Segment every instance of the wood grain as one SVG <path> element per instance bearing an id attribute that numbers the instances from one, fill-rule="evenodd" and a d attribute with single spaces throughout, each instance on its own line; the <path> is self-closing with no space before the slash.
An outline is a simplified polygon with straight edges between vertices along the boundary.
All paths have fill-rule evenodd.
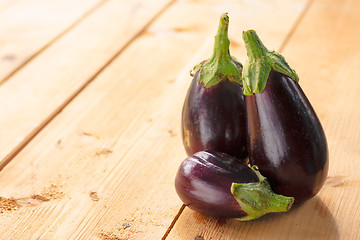
<path id="1" fill-rule="evenodd" d="M 4 0 L 0 2 L 0 11 L 2 11 L 7 8 L 11 7 L 12 5 L 16 4 L 17 1 L 20 1 L 18 0 Z"/>
<path id="2" fill-rule="evenodd" d="M 272 214 L 253 222 L 243 223 L 234 220 L 230 220 L 226 222 L 204 217 L 186 208 L 169 235 L 169 239 L 193 239 L 197 236 L 201 236 L 205 239 L 360 239 L 360 234 L 357 226 L 360 226 L 360 217 L 356 214 L 360 208 L 360 180 L 358 160 L 360 156 L 360 127 L 359 123 L 360 113 L 358 105 L 359 99 L 360 84 L 355 77 L 359 75 L 360 49 L 357 44 L 360 40 L 359 24 L 353 24 L 359 22 L 360 5 L 358 1 L 337 1 L 315 0 L 308 12 L 284 48 L 283 54 L 300 75 L 300 84 L 312 103 L 320 118 L 327 136 L 330 154 L 330 165 L 329 176 L 325 185 L 318 196 L 286 214 Z"/>
<path id="3" fill-rule="evenodd" d="M 360 49 L 357 44 L 360 40 L 360 26 L 356 24 L 359 20 L 360 2 L 351 0 L 333 2 L 338 6 L 335 10 L 328 1 L 318 0 L 314 5 L 293 39 L 285 49 L 283 53 L 306 61 L 307 65 L 299 63 L 299 73 L 302 77 L 302 86 L 307 93 L 322 120 L 327 137 L 330 155 L 330 163 L 329 176 L 327 182 L 319 195 L 331 213 L 330 215 L 336 223 L 335 228 L 337 228 L 341 239 L 360 239 L 360 233 L 356 226 L 360 226 L 360 218 L 356 213 L 360 208 L 360 168 L 358 161 L 360 154 L 359 148 L 360 144 L 360 127 L 359 123 L 360 113 L 358 104 L 360 100 L 358 93 L 360 89 L 360 83 L 355 79 L 360 73 L 359 67 L 360 59 Z"/>
<path id="4" fill-rule="evenodd" d="M 143 0 L 133 1 L 119 1 L 113 0 L 103 5 L 83 22 L 79 24 L 67 34 L 50 46 L 35 59 L 28 64 L 8 81 L 0 87 L 0 100 L 1 104 L 0 113 L 1 136 L 7 136 L 0 139 L 0 168 L 5 164 L 56 114 L 87 84 L 91 81 L 98 72 L 102 70 L 121 49 L 129 43 L 158 12 L 168 4 L 169 0 L 160 0 L 151 3 Z"/>
<path id="5" fill-rule="evenodd" d="M 172 6 L 126 49 L 27 145 L 0 173 L 0 196 L 20 200 L 22 208 L 0 215 L 0 235 L 5 238 L 30 239 L 161 239 L 182 205 L 174 190 L 173 181 L 178 165 L 186 155 L 181 144 L 179 129 L 181 107 L 190 79 L 187 71 L 211 51 L 213 37 L 216 31 L 219 13 L 230 9 L 229 14 L 234 26 L 239 22 L 258 28 L 269 42 L 275 43 L 284 38 L 306 1 L 293 2 L 293 12 L 288 12 L 290 3 L 282 8 L 279 1 L 274 1 L 276 12 L 265 12 L 255 22 L 252 13 L 258 5 L 241 3 L 234 1 L 225 5 L 215 2 L 203 2 L 181 1 Z M 281 24 L 274 29 L 270 29 L 262 24 L 266 18 Z M 82 64 L 68 71 L 76 75 L 79 67 L 87 67 L 91 58 Z M 244 59 L 240 45 L 235 44 L 232 49 Z M 57 72 L 61 81 L 69 76 Z M 287 16 L 287 21 L 279 21 L 282 16 Z M 242 35 L 233 35 L 237 40 Z M 252 21 L 260 25 L 251 25 Z M 26 225 L 27 231 L 21 231 Z M 42 196 L 35 199 L 31 196 Z M 49 201 L 42 201 L 44 197 Z"/>
<path id="6" fill-rule="evenodd" d="M 83 17 L 90 10 L 97 7 L 101 0 L 61 1 L 53 1 L 39 0 L 29 1 L 19 0 L 17 1 L 1 1 L 0 6 L 0 31 L 1 35 L 0 42 L 0 84 L 7 80 L 15 71 L 44 49 L 49 43 L 54 41 L 75 22 Z"/>

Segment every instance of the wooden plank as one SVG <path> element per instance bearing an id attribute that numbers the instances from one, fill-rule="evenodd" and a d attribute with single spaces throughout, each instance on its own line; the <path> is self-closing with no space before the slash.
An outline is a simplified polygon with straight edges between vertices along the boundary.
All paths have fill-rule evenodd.
<path id="1" fill-rule="evenodd" d="M 319 196 L 330 213 L 327 217 L 336 223 L 331 230 L 343 239 L 360 239 L 360 232 L 357 226 L 360 226 L 360 218 L 356 213 L 360 208 L 360 168 L 358 161 L 360 154 L 359 150 L 360 142 L 359 127 L 360 113 L 358 104 L 360 100 L 358 93 L 360 89 L 360 83 L 355 79 L 359 75 L 360 49 L 357 44 L 360 40 L 360 26 L 356 23 L 360 21 L 360 2 L 355 0 L 329 2 L 322 0 L 317 0 L 306 18 L 285 50 L 285 54 L 290 55 L 294 62 L 299 62 L 298 70 L 302 77 L 302 85 L 323 121 L 323 126 L 327 135 L 330 155 L 330 161 L 329 176 L 326 184 Z M 301 59 L 307 64 L 300 64 Z"/>
<path id="2" fill-rule="evenodd" d="M 1 11 L 11 6 L 17 2 L 18 1 L 20 0 L 2 0 L 0 3 L 0 11 Z"/>
<path id="3" fill-rule="evenodd" d="M 3 1 L 0 4 L 0 31 L 1 35 L 0 42 L 0 83 L 4 82 L 11 74 L 45 48 L 47 45 L 55 40 L 75 22 L 76 22 L 94 8 L 98 7 L 103 1 L 99 0 L 89 0 L 73 1 L 69 0 L 61 1 L 56 1 L 36 0 L 28 1 L 21 0 L 19 1 Z"/>
<path id="4" fill-rule="evenodd" d="M 69 101 L 105 66 L 107 61 L 109 61 L 140 32 L 145 25 L 167 4 L 170 0 L 160 0 L 151 3 L 145 0 L 131 1 L 118 1 L 114 0 L 106 3 L 84 21 L 42 53 L 8 81 L 0 87 L 0 100 L 2 104 L 0 110 L 0 124 L 1 128 L 0 135 L 7 138 L 0 138 L 0 168 L 10 160 L 44 125 Z"/>
<path id="5" fill-rule="evenodd" d="M 168 239 L 193 239 L 198 236 L 208 239 L 360 239 L 360 218 L 357 213 L 360 209 L 360 165 L 358 165 L 360 140 L 359 134 L 360 130 L 360 112 L 358 107 L 360 86 L 357 76 L 359 76 L 360 50 L 358 46 L 360 39 L 359 25 L 353 25 L 360 21 L 360 4 L 357 0 L 337 1 L 316 0 L 285 47 L 283 53 L 300 75 L 300 84 L 312 103 L 320 118 L 326 133 L 330 152 L 330 165 L 329 176 L 325 185 L 318 195 L 304 204 L 286 214 L 273 214 L 252 222 L 242 223 L 235 220 L 223 221 L 204 217 L 188 209 L 184 211 L 171 232 Z"/>
<path id="6" fill-rule="evenodd" d="M 16 211 L 8 211 L 0 216 L 0 236 L 30 239 L 160 239 L 165 232 L 182 205 L 175 192 L 173 184 L 175 174 L 178 166 L 185 155 L 180 139 L 179 126 L 179 118 L 183 100 L 190 81 L 188 70 L 210 53 L 220 13 L 230 9 L 229 13 L 234 29 L 238 22 L 250 25 L 251 16 L 255 6 L 251 2 L 249 5 L 235 1 L 225 5 L 220 2 L 201 2 L 179 1 L 170 8 L 143 34 L 127 49 L 72 102 L 19 153 L 0 174 L 0 196 L 19 198 L 26 203 Z M 304 5 L 304 1 L 293 2 L 276 9 L 275 13 L 266 11 L 257 17 L 257 27 L 270 42 L 277 43 L 276 39 L 283 39 L 289 29 Z M 265 19 L 273 21 L 286 15 L 287 21 L 279 21 L 275 35 L 263 24 Z M 32 196 L 49 196 L 52 191 L 57 198 L 48 197 L 49 201 L 34 201 Z M 242 57 L 240 45 L 233 45 L 233 52 Z M 27 199 L 36 204 L 26 204 Z M 25 225 L 28 231 L 22 231 Z"/>

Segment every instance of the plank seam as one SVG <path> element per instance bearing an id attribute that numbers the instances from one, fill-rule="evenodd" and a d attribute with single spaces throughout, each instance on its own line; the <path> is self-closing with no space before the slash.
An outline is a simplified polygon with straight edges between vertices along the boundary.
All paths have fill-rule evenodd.
<path id="1" fill-rule="evenodd" d="M 303 11 L 302 11 L 287 35 L 286 35 L 284 40 L 278 50 L 280 52 L 282 52 L 296 31 L 298 27 L 313 4 L 315 0 L 308 0 L 308 1 Z"/>
<path id="2" fill-rule="evenodd" d="M 173 4 L 178 0 L 171 0 L 152 17 L 149 22 L 145 24 L 143 28 L 142 28 L 119 49 L 108 61 L 106 61 L 104 65 L 97 71 L 82 85 L 67 99 L 51 114 L 37 127 L 28 135 L 8 154 L 4 158 L 2 164 L 0 164 L 0 171 L 2 171 L 20 151 L 25 148 L 27 144 L 41 132 L 59 113 L 63 111 L 64 108 L 68 105 L 95 79 L 126 49 L 141 35 L 146 31 L 151 24 L 155 21 Z"/>
<path id="3" fill-rule="evenodd" d="M 33 54 L 27 58 L 18 66 L 1 80 L 0 82 L 0 86 L 6 82 L 19 71 L 23 68 L 31 61 L 47 49 L 53 44 L 73 29 L 99 8 L 109 0 L 101 0 L 101 1 L 87 11 L 76 20 L 69 26 L 64 30 L 57 35 L 55 37 L 42 47 Z"/>
<path id="4" fill-rule="evenodd" d="M 167 230 L 161 239 L 161 240 L 165 240 L 168 236 L 171 231 L 179 218 L 185 208 L 185 207 L 184 203 L 179 210 L 177 214 L 174 218 Z"/>

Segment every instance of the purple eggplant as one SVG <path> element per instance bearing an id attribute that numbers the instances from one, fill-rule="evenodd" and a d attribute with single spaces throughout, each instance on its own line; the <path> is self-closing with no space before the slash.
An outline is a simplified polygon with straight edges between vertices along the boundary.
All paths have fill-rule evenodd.
<path id="1" fill-rule="evenodd" d="M 228 218 L 237 218 L 242 221 L 246 221 L 256 219 L 269 212 L 284 212 L 290 210 L 295 198 L 283 196 L 273 193 L 267 180 L 257 170 L 257 166 L 248 167 L 245 162 L 226 154 L 213 151 L 200 151 L 189 157 L 183 161 L 178 170 L 175 181 L 175 186 L 177 193 L 184 204 L 193 210 L 208 216 Z"/>
<path id="2" fill-rule="evenodd" d="M 188 156 L 202 150 L 214 150 L 226 153 L 241 159 L 247 157 L 246 148 L 246 115 L 244 97 L 241 84 L 241 73 L 242 65 L 238 62 L 230 55 L 229 50 L 228 28 L 229 20 L 227 14 L 222 14 L 217 34 L 215 37 L 215 44 L 212 57 L 196 66 L 192 71 L 193 79 L 184 102 L 182 113 L 181 130 L 183 143 Z"/>
<path id="3" fill-rule="evenodd" d="M 258 166 L 260 171 L 268 180 L 272 188 L 276 193 L 294 197 L 296 203 L 302 202 L 317 194 L 325 182 L 328 171 L 328 149 L 325 134 L 318 118 L 312 106 L 298 83 L 299 79 L 295 71 L 291 69 L 283 57 L 279 54 L 266 48 L 253 29 L 243 33 L 244 40 L 248 55 L 248 61 L 243 71 L 244 90 L 247 113 L 248 145 L 250 164 Z"/>

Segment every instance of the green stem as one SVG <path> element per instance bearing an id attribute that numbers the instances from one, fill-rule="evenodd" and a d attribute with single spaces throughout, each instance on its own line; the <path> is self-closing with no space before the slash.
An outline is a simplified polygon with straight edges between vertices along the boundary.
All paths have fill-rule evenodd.
<path id="1" fill-rule="evenodd" d="M 258 59 L 266 56 L 266 54 L 268 51 L 268 50 L 264 45 L 258 36 L 255 31 L 249 30 L 250 31 L 243 32 L 243 38 L 249 59 Z"/>
<path id="2" fill-rule="evenodd" d="M 211 59 L 212 60 L 214 61 L 215 59 L 222 58 L 226 58 L 230 59 L 229 48 L 230 42 L 228 38 L 228 32 L 229 18 L 226 12 L 221 16 L 220 20 L 217 33 L 215 36 L 215 40 L 213 52 Z"/>
<path id="3" fill-rule="evenodd" d="M 260 176 L 259 182 L 249 183 L 233 183 L 231 187 L 231 191 L 235 198 L 237 200 L 241 207 L 247 214 L 245 217 L 238 219 L 241 221 L 247 221 L 251 220 L 256 219 L 268 213 L 273 212 L 285 212 L 289 211 L 292 206 L 294 202 L 294 198 L 276 194 L 271 190 L 270 185 L 266 178 L 261 175 L 257 168 L 253 167 L 253 169 L 258 176 Z"/>
<path id="4" fill-rule="evenodd" d="M 269 51 L 262 42 L 254 30 L 249 30 L 244 32 L 243 33 L 243 37 L 248 57 L 248 61 L 245 66 L 242 73 L 244 90 L 244 95 L 251 95 L 257 93 L 262 93 L 265 88 L 271 70 L 277 71 L 289 77 L 298 83 L 299 79 L 298 76 L 294 70 L 290 68 L 284 57 L 278 53 L 274 51 Z"/>
<path id="5" fill-rule="evenodd" d="M 199 70 L 199 83 L 204 85 L 206 88 L 211 87 L 226 79 L 242 84 L 242 80 L 241 75 L 242 67 L 241 63 L 237 62 L 230 54 L 229 49 L 230 42 L 228 38 L 228 34 L 229 16 L 225 12 L 220 19 L 218 30 L 215 39 L 214 47 L 211 59 L 206 60 L 195 66 L 191 73 L 193 77 Z"/>

